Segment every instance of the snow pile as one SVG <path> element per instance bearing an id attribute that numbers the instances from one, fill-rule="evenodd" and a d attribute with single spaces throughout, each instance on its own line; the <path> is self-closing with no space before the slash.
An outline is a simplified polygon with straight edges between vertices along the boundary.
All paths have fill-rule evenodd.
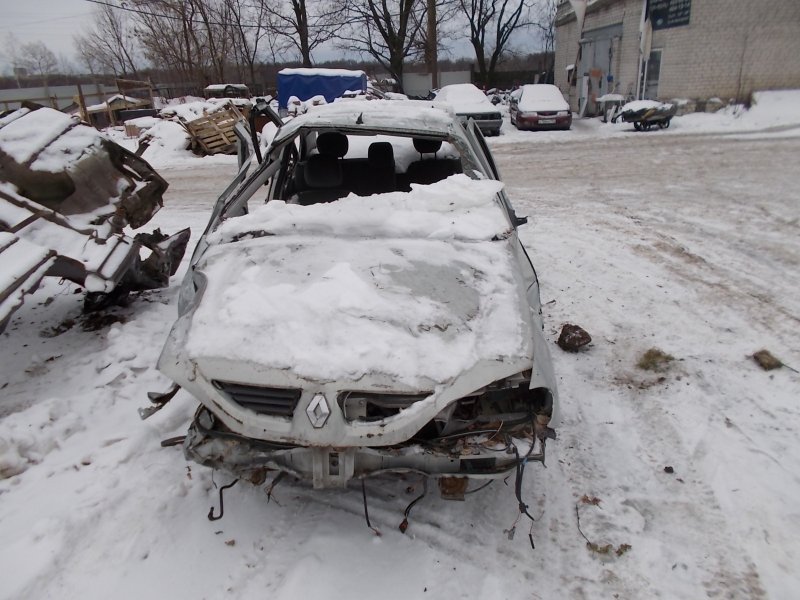
<path id="1" fill-rule="evenodd" d="M 380 372 L 410 385 L 423 385 L 420 381 L 444 382 L 481 360 L 524 355 L 528 342 L 523 335 L 522 316 L 526 311 L 520 297 L 517 270 L 505 241 L 492 241 L 510 228 L 502 208 L 495 202 L 502 183 L 457 175 L 431 186 L 414 185 L 411 192 L 396 192 L 365 197 L 351 196 L 337 202 L 304 207 L 273 201 L 241 217 L 226 221 L 208 239 L 214 245 L 199 266 L 209 282 L 193 319 L 186 350 L 194 357 L 220 356 L 278 369 L 288 368 L 308 378 L 357 378 Z"/>
<path id="2" fill-rule="evenodd" d="M 776 127 L 795 126 L 800 125 L 800 90 L 786 90 L 782 91 L 758 92 L 753 94 L 752 106 L 746 110 L 737 105 L 729 105 L 716 113 L 722 124 L 735 128 L 740 128 L 748 130 L 756 130 Z M 696 115 L 686 115 L 694 117 Z"/>
<path id="3" fill-rule="evenodd" d="M 412 192 L 394 192 L 363 197 L 352 194 L 336 202 L 303 206 L 274 201 L 258 207 L 247 215 L 226 221 L 208 238 L 211 243 L 229 242 L 258 231 L 257 235 L 283 235 L 297 233 L 347 237 L 421 238 L 432 239 L 489 240 L 502 235 L 511 228 L 504 213 L 496 203 L 496 195 L 503 187 L 503 183 L 493 180 L 473 180 L 462 173 L 431 185 L 412 184 Z"/>
<path id="4" fill-rule="evenodd" d="M 198 100 L 179 104 L 171 105 L 161 110 L 160 115 L 165 118 L 177 118 L 188 122 L 215 112 L 222 110 L 227 106 L 227 101 L 222 103 L 203 100 Z"/>
<path id="5" fill-rule="evenodd" d="M 19 412 L 4 418 L 0 423 L 0 480 L 25 472 L 31 466 L 41 463 L 48 454 L 59 447 L 67 439 L 74 434 L 85 430 L 86 426 L 78 412 L 72 410 L 72 405 L 59 398 L 51 398 L 42 401 L 25 411 Z"/>
<path id="6" fill-rule="evenodd" d="M 162 119 L 155 117 L 139 117 L 126 120 L 125 123 L 127 125 L 134 125 L 142 131 L 148 130 L 162 121 Z"/>
<path id="7" fill-rule="evenodd" d="M 165 164 L 180 156 L 186 157 L 193 156 L 190 151 L 190 137 L 187 131 L 180 123 L 169 120 L 161 120 L 140 136 L 140 141 L 148 140 L 149 146 L 141 157 L 152 163 Z"/>
<path id="8" fill-rule="evenodd" d="M 34 158 L 31 169 L 56 173 L 65 169 L 85 152 L 99 145 L 103 138 L 102 134 L 90 127 L 75 125 L 80 123 L 80 119 L 49 108 L 43 108 L 33 111 L 23 109 L 9 115 L 0 122 L 0 149 L 20 165 Z M 75 154 L 77 148 L 79 153 Z"/>
<path id="9" fill-rule="evenodd" d="M 670 108 L 672 104 L 664 104 L 660 102 L 651 100 L 638 100 L 636 101 L 630 102 L 621 107 L 620 113 L 629 112 L 637 112 L 645 110 L 661 108 Z"/>
<path id="10" fill-rule="evenodd" d="M 480 361 L 492 361 L 505 356 L 525 356 L 530 342 L 524 332 L 522 317 L 528 309 L 521 294 L 516 268 L 506 243 L 394 239 L 343 239 L 316 235 L 298 234 L 266 237 L 213 247 L 198 267 L 209 280 L 201 301 L 192 318 L 185 350 L 191 361 L 216 357 L 258 365 L 258 369 L 290 369 L 299 376 L 315 380 L 358 380 L 382 375 L 416 389 L 428 389 L 452 379 Z"/>
<path id="11" fill-rule="evenodd" d="M 321 95 L 316 95 L 305 101 L 300 100 L 297 96 L 290 96 L 287 102 L 287 111 L 292 115 L 299 115 L 304 114 L 314 107 L 319 106 L 323 106 L 327 104 L 325 97 Z"/>

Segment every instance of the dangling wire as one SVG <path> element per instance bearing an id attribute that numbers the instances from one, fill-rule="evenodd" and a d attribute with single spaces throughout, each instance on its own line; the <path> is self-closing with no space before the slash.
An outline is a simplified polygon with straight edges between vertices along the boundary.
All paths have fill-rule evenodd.
<path id="1" fill-rule="evenodd" d="M 427 493 L 427 476 L 423 480 L 423 490 L 422 494 L 409 503 L 404 512 L 404 518 L 399 526 L 399 530 L 403 533 L 405 533 L 409 525 L 408 520 L 412 507 L 424 497 Z"/>
<path id="2" fill-rule="evenodd" d="M 207 516 L 209 521 L 214 521 L 218 520 L 222 518 L 224 514 L 224 499 L 223 494 L 225 490 L 233 487 L 240 479 L 236 479 L 228 485 L 223 486 L 219 488 L 219 496 L 220 510 L 219 515 L 215 516 L 214 513 L 214 506 L 211 507 Z"/>
<path id="3" fill-rule="evenodd" d="M 273 493 L 274 489 L 277 485 L 283 478 L 287 473 L 284 471 L 280 471 L 276 477 L 272 481 L 268 487 L 265 490 L 268 500 L 268 504 L 273 498 Z M 280 505 L 277 500 L 275 500 L 276 504 Z"/>
<path id="4" fill-rule="evenodd" d="M 516 460 L 515 470 L 516 474 L 514 487 L 518 505 L 519 513 L 514 523 L 510 529 L 505 531 L 508 535 L 509 539 L 513 539 L 516 525 L 521 515 L 527 516 L 531 522 L 531 527 L 529 531 L 529 538 L 532 548 L 535 549 L 533 534 L 533 524 L 535 520 L 528 510 L 528 505 L 522 499 L 522 488 L 524 472 L 528 459 L 533 452 L 536 439 L 533 437 L 528 451 L 524 457 L 520 458 L 516 445 L 512 444 Z M 535 424 L 529 407 L 529 415 L 535 433 Z"/>
<path id="5" fill-rule="evenodd" d="M 362 488 L 362 492 L 364 511 L 366 522 L 368 527 L 378 536 L 382 535 L 380 531 L 376 528 L 372 526 L 370 520 L 368 512 L 367 496 L 366 493 L 365 480 L 363 479 L 361 480 Z"/>

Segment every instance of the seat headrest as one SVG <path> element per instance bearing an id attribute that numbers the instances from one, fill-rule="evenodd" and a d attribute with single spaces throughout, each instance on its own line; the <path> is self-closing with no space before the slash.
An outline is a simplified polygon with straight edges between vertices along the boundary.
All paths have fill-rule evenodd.
<path id="1" fill-rule="evenodd" d="M 336 156 L 319 154 L 312 156 L 307 160 L 303 174 L 306 184 L 309 188 L 336 188 L 341 186 L 343 181 L 341 166 Z"/>
<path id="2" fill-rule="evenodd" d="M 368 164 L 370 168 L 388 168 L 390 165 L 393 170 L 394 166 L 394 160 L 393 147 L 390 142 L 373 142 L 368 149 Z"/>
<path id="3" fill-rule="evenodd" d="M 442 140 L 434 140 L 417 138 L 413 138 L 413 144 L 415 149 L 421 154 L 430 153 L 434 153 L 438 152 L 442 145 Z"/>
<path id="4" fill-rule="evenodd" d="M 349 144 L 347 136 L 339 132 L 332 131 L 321 133 L 317 136 L 316 146 L 319 153 L 325 155 L 334 156 L 340 158 L 344 157 L 347 153 L 349 148 Z"/>

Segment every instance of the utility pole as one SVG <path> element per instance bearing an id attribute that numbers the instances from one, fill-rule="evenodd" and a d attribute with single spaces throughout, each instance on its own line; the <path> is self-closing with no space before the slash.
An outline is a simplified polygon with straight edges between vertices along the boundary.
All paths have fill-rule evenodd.
<path id="1" fill-rule="evenodd" d="M 436 0 L 427 0 L 427 37 L 426 60 L 428 69 L 431 74 L 431 85 L 432 89 L 438 89 L 439 85 L 438 68 L 438 46 L 437 29 L 436 6 Z"/>

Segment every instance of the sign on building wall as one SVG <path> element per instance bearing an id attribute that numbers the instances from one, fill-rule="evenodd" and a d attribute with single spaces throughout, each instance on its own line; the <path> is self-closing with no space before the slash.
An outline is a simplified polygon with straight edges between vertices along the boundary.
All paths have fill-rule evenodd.
<path id="1" fill-rule="evenodd" d="M 653 30 L 658 30 L 687 25 L 690 23 L 691 4 L 691 0 L 650 0 L 650 14 Z"/>

